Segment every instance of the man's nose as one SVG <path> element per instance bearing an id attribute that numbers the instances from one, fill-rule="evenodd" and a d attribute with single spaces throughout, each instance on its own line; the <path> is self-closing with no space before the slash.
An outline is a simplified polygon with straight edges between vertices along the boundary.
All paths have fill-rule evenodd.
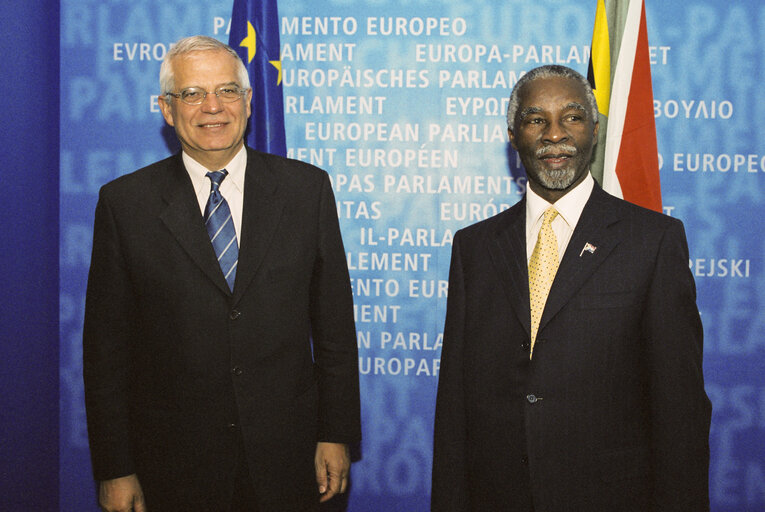
<path id="1" fill-rule="evenodd" d="M 543 135 L 546 142 L 557 143 L 565 141 L 569 138 L 561 123 L 557 120 L 553 120 L 548 123 L 545 131 Z"/>
<path id="2" fill-rule="evenodd" d="M 202 102 L 201 106 L 203 111 L 213 113 L 220 111 L 222 108 L 222 103 L 218 96 L 213 92 L 208 92 Z"/>

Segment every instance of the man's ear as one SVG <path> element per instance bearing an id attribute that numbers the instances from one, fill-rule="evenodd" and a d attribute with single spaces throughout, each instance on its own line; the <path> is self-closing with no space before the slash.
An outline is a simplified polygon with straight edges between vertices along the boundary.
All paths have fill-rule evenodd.
<path id="1" fill-rule="evenodd" d="M 518 148 L 517 147 L 515 141 L 515 137 L 511 129 L 508 129 L 508 135 L 511 146 L 517 151 Z"/>
<path id="2" fill-rule="evenodd" d="M 251 115 L 251 104 L 253 92 L 250 88 L 245 95 L 246 101 L 246 110 L 247 118 L 249 119 Z"/>
<path id="3" fill-rule="evenodd" d="M 160 95 L 158 98 L 158 103 L 161 110 L 163 116 L 166 121 L 170 126 L 174 126 L 172 111 L 172 107 L 168 101 L 165 95 Z"/>

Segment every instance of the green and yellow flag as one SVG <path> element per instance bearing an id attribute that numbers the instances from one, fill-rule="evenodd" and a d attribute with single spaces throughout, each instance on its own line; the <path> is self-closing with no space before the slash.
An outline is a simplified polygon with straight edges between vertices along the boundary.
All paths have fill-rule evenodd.
<path id="1" fill-rule="evenodd" d="M 647 36 L 644 0 L 597 0 L 597 4 L 588 77 L 594 89 L 599 109 L 600 130 L 592 170 L 593 175 L 606 191 L 631 202 L 661 212 L 662 208 L 648 43 Z"/>

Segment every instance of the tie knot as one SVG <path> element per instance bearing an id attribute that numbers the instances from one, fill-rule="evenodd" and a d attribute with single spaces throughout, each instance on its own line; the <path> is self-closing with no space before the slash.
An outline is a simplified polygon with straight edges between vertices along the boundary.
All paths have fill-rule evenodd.
<path id="1" fill-rule="evenodd" d="M 550 207 L 544 212 L 543 217 L 543 224 L 551 224 L 554 219 L 559 215 L 557 211 L 554 207 Z"/>
<path id="2" fill-rule="evenodd" d="M 226 169 L 221 169 L 223 170 L 209 172 L 205 175 L 211 180 L 212 187 L 217 189 L 225 178 L 228 173 Z"/>

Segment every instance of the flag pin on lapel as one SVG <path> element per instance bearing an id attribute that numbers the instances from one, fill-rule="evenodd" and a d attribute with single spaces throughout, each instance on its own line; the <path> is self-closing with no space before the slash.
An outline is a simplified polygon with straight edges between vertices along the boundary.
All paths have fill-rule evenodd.
<path id="1" fill-rule="evenodd" d="M 587 242 L 584 246 L 579 256 L 582 257 L 582 255 L 586 252 L 591 253 L 589 254 L 594 254 L 597 248 L 597 247 L 588 242 Z"/>

